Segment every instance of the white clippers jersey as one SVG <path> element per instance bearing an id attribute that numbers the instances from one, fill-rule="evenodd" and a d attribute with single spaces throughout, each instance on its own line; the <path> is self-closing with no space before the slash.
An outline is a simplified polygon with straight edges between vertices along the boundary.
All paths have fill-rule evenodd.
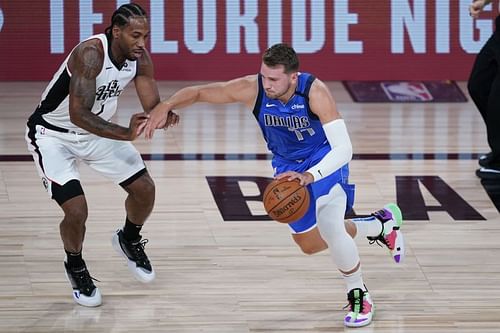
<path id="1" fill-rule="evenodd" d="M 109 120 L 116 113 L 118 98 L 127 84 L 136 76 L 136 61 L 126 60 L 122 68 L 119 70 L 109 57 L 109 48 L 108 41 L 105 34 L 99 34 L 89 37 L 87 40 L 96 38 L 100 40 L 103 46 L 105 56 L 103 66 L 100 72 L 96 78 L 96 91 L 94 104 L 91 111 L 105 120 Z M 81 133 L 86 133 L 88 132 L 76 126 L 70 121 L 69 110 L 69 86 L 71 74 L 67 63 L 71 53 L 70 53 L 54 75 L 52 79 L 42 95 L 41 100 L 35 112 L 42 116 L 47 123 L 65 130 Z"/>

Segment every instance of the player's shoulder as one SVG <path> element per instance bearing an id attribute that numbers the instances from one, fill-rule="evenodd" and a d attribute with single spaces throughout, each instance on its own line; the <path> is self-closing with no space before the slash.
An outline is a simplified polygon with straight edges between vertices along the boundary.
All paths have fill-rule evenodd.
<path id="1" fill-rule="evenodd" d="M 253 85 L 257 82 L 258 76 L 257 74 L 253 74 L 249 75 L 246 75 L 238 78 L 234 80 L 237 80 L 245 84 L 249 84 Z"/>
<path id="2" fill-rule="evenodd" d="M 328 88 L 325 82 L 320 79 L 319 78 L 314 76 L 314 79 L 311 84 L 311 91 L 324 90 L 328 90 Z"/>
<path id="3" fill-rule="evenodd" d="M 95 38 L 88 39 L 78 44 L 73 51 L 73 53 L 77 52 L 75 53 L 90 52 L 88 53 L 96 52 L 100 54 L 104 55 L 104 48 L 103 43 L 99 38 L 95 37 Z"/>
<path id="4" fill-rule="evenodd" d="M 99 38 L 93 38 L 84 41 L 77 45 L 72 51 L 68 61 L 68 65 L 71 72 L 80 72 L 81 69 L 86 75 L 95 76 L 99 73 L 103 65 L 104 61 L 105 54 L 102 42 Z"/>
<path id="5" fill-rule="evenodd" d="M 235 78 L 228 81 L 226 81 L 225 85 L 239 90 L 243 89 L 247 89 L 256 88 L 257 76 L 258 75 L 246 75 L 239 77 Z"/>
<path id="6" fill-rule="evenodd" d="M 246 75 L 225 82 L 221 84 L 222 89 L 230 96 L 233 102 L 240 102 L 246 104 L 247 106 L 251 106 L 255 103 L 256 97 L 258 93 L 258 87 L 256 83 L 257 79 L 257 75 Z"/>

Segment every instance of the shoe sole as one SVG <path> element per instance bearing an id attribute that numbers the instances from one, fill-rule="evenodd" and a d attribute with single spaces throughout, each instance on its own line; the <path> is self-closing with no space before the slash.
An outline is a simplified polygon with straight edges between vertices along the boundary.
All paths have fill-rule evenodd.
<path id="1" fill-rule="evenodd" d="M 477 169 L 476 172 L 476 176 L 481 179 L 490 180 L 500 180 L 500 173 L 494 172 L 487 172 L 480 170 L 482 169 Z"/>
<path id="2" fill-rule="evenodd" d="M 367 326 L 371 324 L 375 315 L 375 311 L 373 307 L 372 310 L 372 315 L 371 319 L 360 323 L 359 324 L 353 323 L 348 322 L 344 321 L 344 325 L 347 327 L 354 328 L 363 327 Z"/>
<path id="3" fill-rule="evenodd" d="M 400 229 L 403 223 L 403 218 L 402 213 L 399 207 L 394 203 L 390 203 L 383 207 L 386 209 L 390 211 L 395 221 L 395 223 Z M 397 237 L 402 240 L 401 241 L 399 261 L 396 261 L 396 260 L 393 255 L 393 258 L 398 264 L 403 262 L 405 258 L 405 244 L 404 237 L 401 231 L 400 230 L 396 230 L 397 234 Z M 392 252 L 391 255 L 392 257 Z"/>
<path id="4" fill-rule="evenodd" d="M 116 252 L 124 258 L 127 262 L 127 266 L 129 271 L 131 272 L 135 279 L 143 283 L 148 283 L 152 282 L 155 278 L 155 274 L 154 270 L 149 274 L 146 276 L 144 276 L 138 273 L 136 267 L 137 267 L 135 262 L 131 261 L 123 251 L 121 247 L 119 240 L 119 236 L 116 232 L 112 237 L 112 245 Z"/>

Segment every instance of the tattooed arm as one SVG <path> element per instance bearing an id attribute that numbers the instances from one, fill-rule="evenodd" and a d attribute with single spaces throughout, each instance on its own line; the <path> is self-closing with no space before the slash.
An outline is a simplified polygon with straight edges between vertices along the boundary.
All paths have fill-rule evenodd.
<path id="1" fill-rule="evenodd" d="M 147 119 L 147 114 L 136 114 L 131 117 L 129 128 L 125 127 L 109 122 L 91 112 L 94 103 L 96 90 L 96 77 L 100 72 L 104 62 L 104 53 L 102 44 L 98 39 L 93 39 L 79 45 L 72 53 L 68 62 L 68 66 L 71 73 L 71 77 L 69 91 L 69 112 L 71 121 L 77 126 L 99 136 L 119 140 L 127 140 L 131 141 L 135 139 L 141 131 Z"/>

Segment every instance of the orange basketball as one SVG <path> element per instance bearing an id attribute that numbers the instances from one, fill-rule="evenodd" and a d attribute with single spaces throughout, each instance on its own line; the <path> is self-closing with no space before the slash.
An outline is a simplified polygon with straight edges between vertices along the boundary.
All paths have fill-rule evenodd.
<path id="1" fill-rule="evenodd" d="M 296 221 L 304 216 L 309 207 L 310 199 L 309 192 L 306 187 L 300 185 L 298 180 L 288 181 L 288 178 L 274 179 L 266 188 L 263 195 L 263 201 L 264 207 L 269 216 L 274 220 L 283 223 L 288 223 Z"/>

